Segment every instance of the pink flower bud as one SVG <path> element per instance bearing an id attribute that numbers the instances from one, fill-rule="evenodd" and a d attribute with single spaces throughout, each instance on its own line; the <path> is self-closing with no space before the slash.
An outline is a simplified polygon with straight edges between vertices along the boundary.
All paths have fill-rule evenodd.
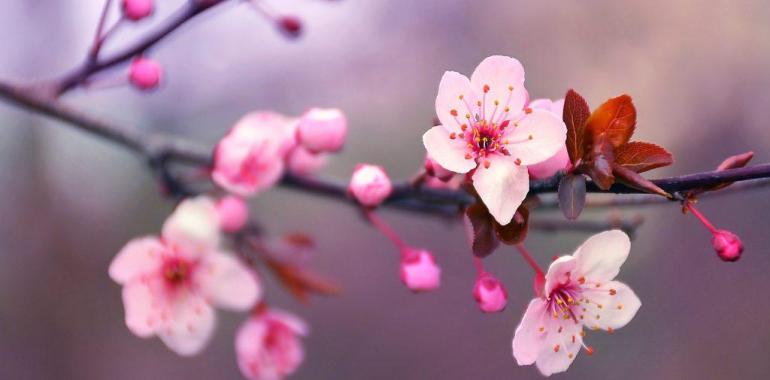
<path id="1" fill-rule="evenodd" d="M 473 295 L 481 310 L 486 313 L 492 313 L 499 312 L 505 309 L 508 297 L 506 289 L 500 281 L 490 274 L 486 273 L 478 277 L 473 289 Z"/>
<path id="2" fill-rule="evenodd" d="M 122 4 L 122 8 L 124 16 L 128 19 L 134 21 L 138 21 L 145 18 L 149 16 L 153 13 L 154 9 L 154 5 L 153 0 L 123 0 Z"/>
<path id="3" fill-rule="evenodd" d="M 569 169 L 570 161 L 568 153 L 565 145 L 552 157 L 542 162 L 532 165 L 526 166 L 531 177 L 535 179 L 542 179 L 551 177 L 561 170 L 565 170 Z"/>
<path id="4" fill-rule="evenodd" d="M 312 108 L 303 115 L 298 126 L 298 138 L 300 143 L 312 152 L 336 152 L 342 149 L 347 135 L 347 121 L 345 115 L 338 109 L 330 109 Z"/>
<path id="5" fill-rule="evenodd" d="M 308 334 L 308 328 L 305 322 L 299 318 L 287 312 L 273 309 L 269 309 L 253 316 L 243 323 L 236 334 L 235 348 L 238 364 L 242 374 L 249 380 L 276 380 L 283 379 L 295 372 L 303 361 L 305 356 L 302 338 Z"/>
<path id="6" fill-rule="evenodd" d="M 302 23 L 300 19 L 294 16 L 282 16 L 277 21 L 279 26 L 282 31 L 286 33 L 290 37 L 295 38 L 299 37 L 302 31 Z"/>
<path id="7" fill-rule="evenodd" d="M 423 292 L 433 290 L 440 286 L 440 279 L 441 269 L 437 266 L 431 253 L 425 250 L 410 248 L 405 248 L 403 252 L 400 267 L 400 274 L 402 282 L 413 292 Z"/>
<path id="8" fill-rule="evenodd" d="M 453 178 L 455 173 L 446 169 L 439 164 L 428 154 L 426 154 L 425 162 L 424 166 L 426 174 L 432 177 L 440 179 L 442 181 L 446 182 Z"/>
<path id="9" fill-rule="evenodd" d="M 162 75 L 162 67 L 155 61 L 141 57 L 137 57 L 132 62 L 129 69 L 129 80 L 134 86 L 142 90 L 150 90 L 156 88 L 160 83 Z"/>
<path id="10" fill-rule="evenodd" d="M 236 232 L 242 229 L 248 220 L 249 211 L 246 202 L 240 197 L 230 195 L 221 199 L 217 204 L 217 211 L 220 228 L 224 231 L 230 233 Z"/>
<path id="11" fill-rule="evenodd" d="M 324 154 L 313 154 L 303 147 L 297 145 L 289 154 L 287 158 L 287 168 L 293 173 L 299 175 L 309 175 L 314 173 L 323 167 L 326 163 L 328 157 Z"/>
<path id="12" fill-rule="evenodd" d="M 391 181 L 385 171 L 379 166 L 364 164 L 358 164 L 352 175 L 348 190 L 355 198 L 361 204 L 368 207 L 374 207 L 380 204 L 389 196 L 393 189 Z"/>
<path id="13" fill-rule="evenodd" d="M 733 262 L 739 260 L 744 248 L 742 243 L 738 236 L 727 230 L 719 230 L 714 233 L 712 240 L 712 244 L 718 255 L 723 261 Z"/>

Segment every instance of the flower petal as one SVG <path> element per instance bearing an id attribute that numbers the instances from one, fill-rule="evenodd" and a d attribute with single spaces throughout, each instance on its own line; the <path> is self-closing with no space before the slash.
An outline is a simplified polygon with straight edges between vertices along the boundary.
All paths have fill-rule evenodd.
<path id="1" fill-rule="evenodd" d="M 565 145 L 566 137 L 566 126 L 561 119 L 551 112 L 542 110 L 534 110 L 530 113 L 525 115 L 519 120 L 505 130 L 507 132 L 505 138 L 511 142 L 507 145 L 512 157 L 520 159 L 523 165 L 535 164 L 546 160 L 552 157 Z"/>
<path id="2" fill-rule="evenodd" d="M 556 260 L 552 262 L 545 276 L 545 295 L 548 296 L 557 285 L 564 284 L 570 280 L 570 274 L 576 266 L 576 260 L 571 256 L 567 255 L 560 257 Z"/>
<path id="3" fill-rule="evenodd" d="M 482 61 L 476 68 L 471 77 L 471 83 L 472 87 L 482 99 L 485 105 L 482 118 L 486 119 L 490 118 L 497 108 L 497 115 L 502 115 L 506 106 L 510 108 L 509 115 L 514 116 L 518 115 L 527 101 L 528 96 L 524 84 L 524 69 L 520 62 L 514 58 L 503 56 L 490 56 Z M 484 88 L 488 88 L 488 92 L 484 94 Z M 494 105 L 496 100 L 500 105 Z"/>
<path id="4" fill-rule="evenodd" d="M 574 272 L 576 276 L 583 276 L 588 280 L 595 282 L 602 282 L 611 280 L 615 278 L 619 272 L 621 266 L 627 258 L 630 250 L 630 241 L 627 235 L 623 232 L 619 230 L 611 230 L 594 235 L 584 242 L 573 255 L 577 261 L 577 266 Z"/>
<path id="5" fill-rule="evenodd" d="M 450 131 L 460 131 L 460 124 L 467 122 L 466 114 L 474 117 L 479 111 L 476 105 L 477 99 L 476 93 L 472 90 L 470 82 L 466 76 L 452 71 L 447 71 L 444 74 L 439 85 L 438 94 L 435 103 L 436 114 L 443 126 Z M 452 115 L 456 112 L 456 116 Z"/>
<path id="6" fill-rule="evenodd" d="M 123 284 L 132 279 L 142 275 L 150 273 L 159 269 L 162 264 L 161 255 L 165 248 L 157 238 L 153 237 L 143 237 L 132 240 L 124 246 L 111 262 L 109 269 L 109 275 L 116 283 Z"/>
<path id="7" fill-rule="evenodd" d="M 446 169 L 458 173 L 465 173 L 477 166 L 476 162 L 472 159 L 466 159 L 466 148 L 464 140 L 458 138 L 454 139 L 449 138 L 450 133 L 443 126 L 436 126 L 427 131 L 423 136 L 423 142 L 426 149 L 433 159 Z"/>
<path id="8" fill-rule="evenodd" d="M 213 200 L 204 196 L 189 198 L 183 201 L 168 218 L 165 222 L 162 229 L 162 235 L 164 242 L 178 249 L 179 253 L 188 258 L 195 258 L 217 247 L 220 239 L 220 233 L 217 209 Z"/>
<path id="9" fill-rule="evenodd" d="M 161 325 L 160 313 L 162 309 L 162 300 L 155 297 L 159 294 L 153 291 L 151 283 L 144 281 L 133 281 L 125 285 L 122 290 L 122 296 L 125 312 L 125 322 L 130 331 L 134 334 L 140 337 L 145 338 L 153 336 Z"/>
<path id="10" fill-rule="evenodd" d="M 545 376 L 549 376 L 552 374 L 566 371 L 578 354 L 582 346 L 582 339 L 581 334 L 582 328 L 582 324 L 577 323 L 570 319 L 566 320 L 562 319 L 549 319 L 552 323 L 546 326 L 546 340 L 547 342 L 538 355 L 536 365 L 540 372 Z"/>
<path id="11" fill-rule="evenodd" d="M 525 198 L 529 189 L 529 177 L 525 167 L 517 165 L 508 157 L 493 155 L 488 158 L 489 167 L 480 164 L 472 178 L 476 190 L 493 217 L 502 225 L 507 225 L 512 219 L 517 209 Z"/>
<path id="12" fill-rule="evenodd" d="M 202 296 L 194 295 L 180 296 L 172 308 L 170 319 L 157 333 L 168 348 L 182 356 L 191 356 L 200 353 L 212 336 L 216 323 L 216 317 L 213 309 Z"/>
<path id="13" fill-rule="evenodd" d="M 516 329 L 512 344 L 513 351 L 513 355 L 519 365 L 529 365 L 534 363 L 542 349 L 545 343 L 545 336 L 544 331 L 539 330 L 546 312 L 546 304 L 543 299 L 537 298 L 531 301 L 528 306 L 521 321 Z"/>
<path id="14" fill-rule="evenodd" d="M 279 321 L 284 324 L 292 330 L 297 334 L 302 336 L 306 336 L 309 332 L 309 328 L 306 322 L 292 313 L 279 309 L 271 308 L 269 311 L 271 318 Z"/>
<path id="15" fill-rule="evenodd" d="M 222 308 L 240 311 L 247 310 L 253 306 L 261 296 L 261 288 L 255 276 L 239 261 L 231 255 L 217 252 L 204 257 L 200 269 L 196 274 L 195 282 L 199 285 L 206 297 L 215 305 Z"/>
<path id="16" fill-rule="evenodd" d="M 591 302 L 584 304 L 587 309 L 584 322 L 586 326 L 606 330 L 609 328 L 616 329 L 623 327 L 634 317 L 641 305 L 641 302 L 630 287 L 623 283 L 616 281 L 608 281 L 597 288 L 591 285 L 584 287 L 583 296 Z"/>

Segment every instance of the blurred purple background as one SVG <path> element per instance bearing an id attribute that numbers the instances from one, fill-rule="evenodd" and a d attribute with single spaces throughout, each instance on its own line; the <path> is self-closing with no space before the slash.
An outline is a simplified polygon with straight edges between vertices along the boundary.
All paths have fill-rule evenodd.
<path id="1" fill-rule="evenodd" d="M 342 107 L 351 122 L 348 149 L 333 159 L 322 174 L 344 180 L 358 161 L 383 164 L 396 179 L 412 176 L 423 160 L 422 133 L 430 126 L 438 81 L 445 69 L 468 73 L 488 54 L 506 54 L 522 60 L 531 97 L 561 97 L 570 86 L 579 90 L 593 106 L 623 92 L 633 95 L 639 114 L 636 138 L 660 143 L 675 154 L 675 165 L 651 174 L 662 176 L 712 169 L 727 155 L 754 149 L 757 163 L 770 161 L 767 111 L 770 106 L 770 2 L 756 0 L 676 1 L 494 1 L 390 0 L 348 1 L 275 0 L 273 6 L 304 18 L 307 33 L 300 41 L 287 41 L 245 4 L 232 2 L 185 26 L 151 53 L 168 71 L 165 88 L 147 96 L 128 89 L 72 92 L 65 101 L 94 114 L 121 124 L 187 136 L 212 145 L 240 115 L 255 109 L 271 109 L 295 115 L 314 105 Z M 137 339 L 125 328 L 119 287 L 107 277 L 107 265 L 129 238 L 158 231 L 172 204 L 161 197 L 144 163 L 126 149 L 0 102 L 0 368 L 1 379 L 205 379 L 240 378 L 234 358 L 233 333 L 244 316 L 224 312 L 215 338 L 202 355 L 188 360 L 175 355 L 158 341 Z M 433 250 L 445 272 L 440 291 L 414 296 L 398 282 L 397 251 L 348 205 L 278 188 L 252 201 L 252 213 L 275 234 L 302 230 L 316 237 L 319 248 L 313 259 L 314 268 L 343 284 L 344 296 L 301 305 L 266 278 L 268 301 L 303 315 L 312 325 L 305 363 L 293 379 L 488 379 L 539 378 L 536 368 L 516 366 L 509 343 L 531 293 L 531 270 L 506 247 L 487 260 L 488 268 L 506 283 L 511 298 L 506 312 L 482 316 L 470 296 L 475 274 L 460 224 L 388 210 L 382 214 L 412 244 Z M 769 192 L 762 190 L 704 200 L 700 207 L 717 225 L 738 232 L 747 248 L 740 262 L 726 265 L 713 254 L 707 231 L 691 217 L 682 217 L 676 205 L 624 210 L 622 215 L 646 217 L 620 278 L 634 288 L 644 304 L 633 321 L 615 334 L 589 333 L 587 340 L 597 351 L 591 358 L 582 353 L 563 378 L 626 379 L 750 379 L 770 377 L 770 297 L 765 290 L 770 273 Z M 90 43 L 102 0 L 0 1 L 0 78 L 24 83 L 54 77 L 80 62 Z M 588 235 L 572 233 L 547 234 L 533 231 L 527 244 L 543 265 L 556 253 L 570 253 Z M 150 23 L 124 29 L 107 49 L 122 45 Z M 155 22 L 182 2 L 162 0 Z M 559 217 L 540 212 L 532 218 Z"/>

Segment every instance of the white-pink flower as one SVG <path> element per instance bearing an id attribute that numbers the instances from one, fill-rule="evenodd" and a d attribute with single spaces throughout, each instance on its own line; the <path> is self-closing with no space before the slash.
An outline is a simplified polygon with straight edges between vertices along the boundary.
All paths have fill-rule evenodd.
<path id="1" fill-rule="evenodd" d="M 558 151 L 555 155 L 540 163 L 528 166 L 529 175 L 533 178 L 537 179 L 548 178 L 554 175 L 558 172 L 569 168 L 570 162 L 568 152 L 565 143 Z M 555 101 L 545 98 L 533 100 L 529 103 L 529 107 L 533 109 L 540 109 L 552 112 L 558 117 L 562 118 L 564 103 L 564 99 L 560 99 Z"/>
<path id="2" fill-rule="evenodd" d="M 507 225 L 529 191 L 529 177 L 526 166 L 542 162 L 555 154 L 565 144 L 566 127 L 561 119 L 549 111 L 524 109 L 528 96 L 524 84 L 524 69 L 517 59 L 503 56 L 491 56 L 482 61 L 472 74 L 470 79 L 456 72 L 446 72 L 441 80 L 435 104 L 437 115 L 441 123 L 424 134 L 423 142 L 429 154 L 443 167 L 457 173 L 468 173 L 475 169 L 472 178 L 474 187 L 491 213 L 500 224 Z"/>
<path id="3" fill-rule="evenodd" d="M 440 286 L 441 272 L 440 267 L 436 264 L 432 254 L 429 251 L 420 249 L 406 248 L 402 254 L 400 269 L 400 274 L 402 282 L 411 290 L 415 292 L 423 292 L 433 290 Z"/>
<path id="4" fill-rule="evenodd" d="M 242 324 L 237 334 L 235 345 L 239 367 L 243 375 L 250 380 L 280 380 L 296 371 L 304 358 L 304 351 L 300 337 L 307 336 L 308 328 L 303 321 L 290 313 L 273 309 L 267 309 L 250 318 Z"/>
<path id="5" fill-rule="evenodd" d="M 347 120 L 343 112 L 338 109 L 311 108 L 300 119 L 297 132 L 299 142 L 308 150 L 315 153 L 324 152 L 336 152 L 342 149 L 347 135 Z"/>
<path id="6" fill-rule="evenodd" d="M 595 330 L 604 330 L 610 333 L 626 325 L 635 315 L 642 304 L 631 288 L 615 279 L 630 250 L 630 241 L 626 234 L 618 230 L 611 230 L 594 235 L 581 245 L 572 256 L 561 256 L 551 264 L 545 278 L 543 296 L 532 300 L 516 330 L 512 345 L 514 357 L 519 365 L 529 365 L 534 363 L 543 375 L 548 376 L 554 373 L 566 371 L 583 346 L 591 354 L 592 350 L 583 343 L 584 327 Z"/>
<path id="7" fill-rule="evenodd" d="M 241 118 L 226 136 L 217 145 L 214 156 L 214 168 L 211 176 L 215 182 L 228 191 L 243 196 L 251 196 L 274 185 L 283 176 L 286 155 L 296 144 L 295 136 L 297 120 L 274 112 L 265 111 L 250 113 Z"/>
<path id="8" fill-rule="evenodd" d="M 160 238 L 149 236 L 131 240 L 114 258 L 109 268 L 109 274 L 112 279 L 123 286 L 122 295 L 125 311 L 125 321 L 130 331 L 139 337 L 148 338 L 156 335 L 172 350 L 181 355 L 187 356 L 199 353 L 211 337 L 216 324 L 213 306 L 233 310 L 249 310 L 261 296 L 261 289 L 254 274 L 233 256 L 219 250 L 219 240 L 220 236 L 216 205 L 210 198 L 200 197 L 183 201 L 166 221 Z"/>

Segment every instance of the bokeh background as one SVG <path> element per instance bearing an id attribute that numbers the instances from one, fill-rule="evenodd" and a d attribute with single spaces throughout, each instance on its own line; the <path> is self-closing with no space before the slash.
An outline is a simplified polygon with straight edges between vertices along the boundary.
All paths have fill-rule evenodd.
<path id="1" fill-rule="evenodd" d="M 431 125 L 437 83 L 445 69 L 468 73 L 488 54 L 506 54 L 524 62 L 528 88 L 533 97 L 561 97 L 570 86 L 579 90 L 593 106 L 623 92 L 633 95 L 640 114 L 636 137 L 661 144 L 675 154 L 676 164 L 651 175 L 664 176 L 711 169 L 727 155 L 753 149 L 758 163 L 770 161 L 767 113 L 770 108 L 770 3 L 759 0 L 538 1 L 354 0 L 339 1 L 275 0 L 273 6 L 303 18 L 307 32 L 299 41 L 288 41 L 244 3 L 234 1 L 189 24 L 151 51 L 168 72 L 164 88 L 149 95 L 127 89 L 75 91 L 65 96 L 68 103 L 113 122 L 186 137 L 212 145 L 239 116 L 251 110 L 270 109 L 296 115 L 312 105 L 340 107 L 348 114 L 351 125 L 348 147 L 321 174 L 345 181 L 356 162 L 383 164 L 396 179 L 415 174 L 424 155 L 420 135 Z M 123 148 L 0 102 L 0 379 L 238 379 L 232 336 L 244 316 L 222 312 L 217 336 L 201 356 L 184 360 L 157 341 L 136 338 L 125 328 L 119 287 L 106 276 L 113 255 L 132 237 L 158 231 L 172 204 L 161 197 L 143 161 Z M 433 250 L 444 270 L 443 287 L 432 293 L 413 296 L 398 282 L 397 251 L 348 205 L 280 188 L 252 201 L 252 212 L 274 235 L 301 230 L 316 237 L 318 247 L 311 264 L 345 287 L 343 297 L 314 299 L 309 305 L 299 304 L 269 279 L 265 280 L 269 302 L 301 314 L 312 326 L 306 361 L 293 379 L 539 379 L 536 368 L 517 366 L 511 355 L 510 338 L 531 295 L 531 270 L 506 247 L 487 260 L 489 269 L 503 280 L 511 293 L 508 309 L 499 315 L 481 315 L 470 295 L 475 273 L 460 224 L 388 210 L 382 214 L 412 244 Z M 701 208 L 717 225 L 738 232 L 747 246 L 741 262 L 726 265 L 714 256 L 706 230 L 674 205 L 623 210 L 621 215 L 646 217 L 620 278 L 634 288 L 644 304 L 632 323 L 612 336 L 596 332 L 587 337 L 598 353 L 591 357 L 581 354 L 563 378 L 622 379 L 757 379 L 770 377 L 770 297 L 766 290 L 770 272 L 769 189 L 703 200 Z M 0 1 L 0 79 L 27 83 L 54 77 L 80 62 L 88 47 L 103 2 L 99 0 Z M 575 233 L 548 234 L 533 231 L 527 244 L 544 265 L 553 254 L 570 252 L 588 235 Z M 124 28 L 107 49 L 125 44 L 153 22 Z M 180 0 L 162 0 L 154 22 L 180 5 Z M 545 219 L 559 214 L 536 213 L 533 218 Z M 583 217 L 605 218 L 596 212 Z"/>

